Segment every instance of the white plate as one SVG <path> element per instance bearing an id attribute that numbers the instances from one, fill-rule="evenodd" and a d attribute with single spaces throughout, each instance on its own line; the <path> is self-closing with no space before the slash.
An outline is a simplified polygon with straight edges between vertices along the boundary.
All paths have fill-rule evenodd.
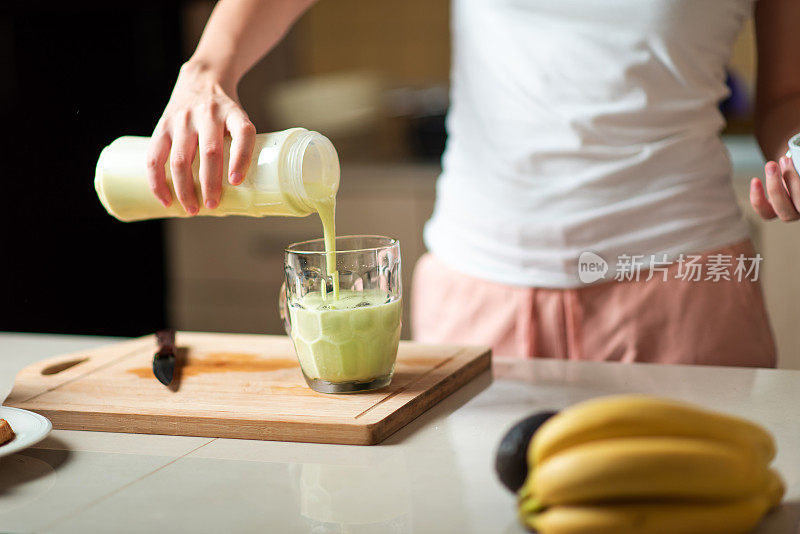
<path id="1" fill-rule="evenodd" d="M 0 457 L 12 454 L 18 451 L 26 448 L 39 442 L 47 436 L 52 429 L 52 425 L 50 421 L 43 416 L 36 413 L 16 408 L 6 407 L 0 406 L 0 419 L 5 419 L 10 425 L 16 436 L 9 442 L 0 446 Z"/>

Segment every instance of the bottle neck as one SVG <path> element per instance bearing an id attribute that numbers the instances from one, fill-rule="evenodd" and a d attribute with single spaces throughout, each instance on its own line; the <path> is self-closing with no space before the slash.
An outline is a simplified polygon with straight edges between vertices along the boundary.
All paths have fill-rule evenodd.
<path id="1" fill-rule="evenodd" d="M 338 156 L 333 145 L 325 136 L 313 131 L 300 131 L 290 142 L 286 158 L 285 179 L 283 187 L 293 202 L 309 213 L 317 211 L 316 207 L 319 202 L 335 197 L 338 190 L 340 173 Z"/>

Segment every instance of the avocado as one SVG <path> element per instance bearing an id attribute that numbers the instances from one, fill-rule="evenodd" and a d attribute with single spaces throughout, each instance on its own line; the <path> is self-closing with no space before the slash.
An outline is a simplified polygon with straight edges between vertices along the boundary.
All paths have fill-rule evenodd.
<path id="1" fill-rule="evenodd" d="M 530 441 L 536 431 L 544 422 L 557 413 L 552 411 L 543 411 L 530 416 L 516 423 L 503 437 L 497 450 L 495 462 L 495 469 L 499 479 L 510 491 L 517 492 L 524 482 L 527 476 L 529 467 L 527 463 L 527 449 Z"/>

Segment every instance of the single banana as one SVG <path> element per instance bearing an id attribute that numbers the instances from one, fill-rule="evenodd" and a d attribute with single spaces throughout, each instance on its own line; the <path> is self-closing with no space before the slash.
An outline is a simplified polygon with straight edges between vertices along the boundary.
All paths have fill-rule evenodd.
<path id="1" fill-rule="evenodd" d="M 658 498 L 720 500 L 739 498 L 756 493 L 764 487 L 767 471 L 758 458 L 749 451 L 739 449 L 728 444 L 704 439 L 661 437 L 634 437 L 602 440 L 575 446 L 551 457 L 535 468 L 526 481 L 529 486 L 525 491 L 541 506 L 589 503 L 625 499 L 653 500 Z"/>
<path id="2" fill-rule="evenodd" d="M 555 506 L 537 514 L 529 514 L 523 517 L 523 522 L 541 534 L 741 534 L 750 532 L 767 511 L 769 504 L 765 494 L 759 494 L 738 500 L 712 503 L 639 503 L 581 506 Z"/>
<path id="3" fill-rule="evenodd" d="M 643 395 L 618 395 L 594 399 L 580 403 L 562 411 L 544 423 L 534 435 L 528 450 L 528 466 L 535 466 L 552 456 L 573 446 L 601 439 L 640 436 L 675 436 L 703 438 L 724 442 L 754 450 L 761 458 L 763 465 L 768 465 L 775 455 L 775 443 L 769 432 L 761 426 L 741 418 L 713 412 L 691 405 L 671 400 Z"/>

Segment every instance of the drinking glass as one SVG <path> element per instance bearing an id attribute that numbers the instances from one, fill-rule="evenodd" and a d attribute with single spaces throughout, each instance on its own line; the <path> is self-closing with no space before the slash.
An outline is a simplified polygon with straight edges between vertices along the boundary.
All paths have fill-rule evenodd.
<path id="1" fill-rule="evenodd" d="M 334 274 L 327 269 L 327 255 L 322 238 L 291 244 L 285 250 L 285 282 L 280 298 L 280 311 L 287 334 L 291 337 L 305 380 L 313 390 L 325 393 L 347 393 L 377 389 L 390 383 L 395 364 L 401 328 L 402 302 L 400 246 L 398 240 L 389 237 L 358 235 L 336 237 L 335 263 L 339 286 L 338 299 L 334 292 Z"/>

